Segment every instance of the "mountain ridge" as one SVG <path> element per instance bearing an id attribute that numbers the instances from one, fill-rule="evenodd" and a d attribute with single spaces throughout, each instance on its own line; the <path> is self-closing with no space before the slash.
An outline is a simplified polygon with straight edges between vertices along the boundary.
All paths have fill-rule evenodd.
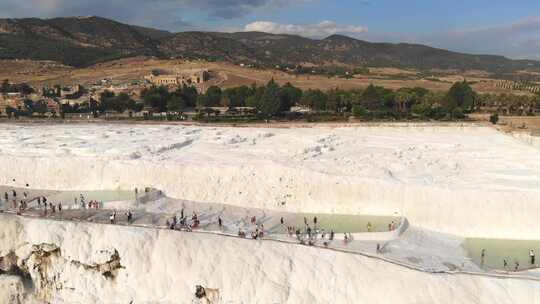
<path id="1" fill-rule="evenodd" d="M 238 32 L 234 33 L 194 31 L 180 32 L 172 32 L 122 23 L 114 20 L 93 16 L 84 17 L 64 17 L 45 19 L 33 18 L 11 19 L 0 19 L 0 59 L 22 59 L 53 60 L 77 67 L 88 66 L 98 62 L 141 55 L 169 58 L 204 59 L 208 60 L 252 64 L 265 67 L 272 67 L 278 65 L 337 65 L 410 68 L 425 70 L 432 69 L 476 69 L 497 73 L 532 68 L 540 68 L 540 62 L 532 60 L 514 60 L 498 55 L 479 55 L 460 53 L 419 44 L 401 43 L 370 42 L 339 34 L 331 35 L 322 39 L 315 39 L 289 34 L 275 34 L 260 32 Z"/>

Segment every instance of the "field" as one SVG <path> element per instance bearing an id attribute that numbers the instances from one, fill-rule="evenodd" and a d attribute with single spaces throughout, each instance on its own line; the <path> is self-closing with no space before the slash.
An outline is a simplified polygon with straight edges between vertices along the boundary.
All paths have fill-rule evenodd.
<path id="1" fill-rule="evenodd" d="M 77 83 L 90 84 L 104 78 L 110 78 L 115 83 L 130 82 L 134 80 L 140 80 L 154 69 L 191 68 L 207 68 L 213 71 L 214 78 L 209 85 L 215 84 L 225 87 L 266 83 L 272 78 L 282 84 L 289 82 L 303 89 L 316 88 L 326 90 L 334 88 L 350 89 L 366 87 L 370 84 L 378 85 L 393 89 L 417 86 L 436 91 L 447 91 L 453 83 L 465 79 L 473 83 L 473 88 L 479 92 L 506 93 L 513 92 L 508 89 L 497 88 L 495 84 L 496 80 L 489 77 L 488 73 L 481 71 L 438 71 L 423 72 L 393 68 L 371 68 L 369 74 L 359 75 L 349 79 L 319 75 L 295 75 L 276 70 L 264 70 L 242 67 L 228 63 L 195 61 L 189 62 L 178 60 L 159 60 L 154 58 L 136 57 L 102 63 L 86 68 L 78 69 L 51 62 L 42 62 L 26 60 L 0 60 L 0 79 L 9 79 L 14 82 L 27 82 L 36 86 L 61 84 L 72 85 Z M 524 93 L 519 91 L 512 91 L 516 93 Z"/>

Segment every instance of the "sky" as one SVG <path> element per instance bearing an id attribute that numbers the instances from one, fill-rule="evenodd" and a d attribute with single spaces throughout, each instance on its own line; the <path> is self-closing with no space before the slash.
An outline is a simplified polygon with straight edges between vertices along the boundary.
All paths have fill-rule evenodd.
<path id="1" fill-rule="evenodd" d="M 540 59 L 540 0 L 321 0 L 0 0 L 0 18 L 36 17 L 46 18 L 68 16 L 101 16 L 127 23 L 163 29 L 175 32 L 192 30 L 211 31 L 259 31 L 294 34 L 314 38 L 322 38 L 334 34 L 341 34 L 373 42 L 402 42 L 417 43 L 466 53 L 503 55 L 512 58 Z"/>

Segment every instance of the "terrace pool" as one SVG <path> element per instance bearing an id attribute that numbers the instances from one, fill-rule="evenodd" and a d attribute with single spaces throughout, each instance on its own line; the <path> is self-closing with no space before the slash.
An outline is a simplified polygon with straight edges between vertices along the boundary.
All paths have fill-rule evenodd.
<path id="1" fill-rule="evenodd" d="M 471 238 L 465 240 L 463 247 L 466 249 L 469 256 L 475 263 L 484 269 L 511 270 L 515 270 L 517 261 L 519 264 L 518 270 L 523 270 L 535 268 L 540 264 L 540 260 L 537 259 L 540 257 L 540 241 L 534 240 L 513 240 L 485 239 Z M 530 263 L 529 250 L 534 249 L 536 255 L 536 266 Z M 482 249 L 485 249 L 485 257 L 483 263 L 482 262 L 481 255 Z M 508 267 L 505 269 L 503 260 L 506 259 L 508 263 Z"/>

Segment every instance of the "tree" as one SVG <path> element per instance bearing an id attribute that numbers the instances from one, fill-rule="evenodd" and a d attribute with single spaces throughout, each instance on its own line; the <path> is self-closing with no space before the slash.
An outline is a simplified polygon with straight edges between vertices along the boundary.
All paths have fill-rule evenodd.
<path id="1" fill-rule="evenodd" d="M 353 105 L 352 108 L 352 112 L 353 116 L 357 117 L 361 117 L 366 116 L 367 112 L 367 111 L 364 106 L 358 105 Z"/>
<path id="2" fill-rule="evenodd" d="M 197 97 L 196 105 L 199 110 L 203 109 L 204 108 L 209 106 L 207 100 L 207 95 L 203 94 Z"/>
<path id="3" fill-rule="evenodd" d="M 409 103 L 412 99 L 413 98 L 412 94 L 404 90 L 399 90 L 395 95 L 395 99 L 397 106 L 397 110 L 400 112 L 405 112 L 407 109 L 407 103 Z"/>
<path id="4" fill-rule="evenodd" d="M 337 112 L 342 108 L 342 97 L 338 89 L 333 89 L 328 92 L 327 95 L 326 109 L 330 111 Z"/>
<path id="5" fill-rule="evenodd" d="M 286 83 L 280 90 L 281 107 L 280 111 L 290 111 L 290 108 L 295 105 L 299 103 L 303 92 L 302 91 L 301 89 L 295 87 L 291 84 L 290 83 Z"/>
<path id="6" fill-rule="evenodd" d="M 490 120 L 491 123 L 495 125 L 495 123 L 496 125 L 499 119 L 499 115 L 496 113 L 495 113 L 491 115 L 489 120 Z"/>
<path id="7" fill-rule="evenodd" d="M 280 91 L 279 85 L 276 84 L 272 78 L 265 88 L 264 93 L 261 98 L 257 103 L 257 110 L 265 117 L 269 118 L 279 113 L 281 106 L 281 100 L 279 94 L 279 89 Z"/>
<path id="8" fill-rule="evenodd" d="M 454 109 L 456 106 L 469 111 L 472 110 L 475 102 L 476 94 L 469 85 L 466 80 L 462 82 L 457 82 L 452 86 L 448 92 L 447 97 L 447 102 L 446 107 L 450 110 Z"/>
<path id="9" fill-rule="evenodd" d="M 252 107 L 256 108 L 257 107 L 257 103 L 258 99 L 256 95 L 252 95 L 246 98 L 245 106 L 246 105 L 248 107 Z"/>
<path id="10" fill-rule="evenodd" d="M 0 90 L 2 93 L 6 93 L 10 92 L 11 88 L 11 86 L 8 79 L 4 79 L 0 88 Z"/>
<path id="11" fill-rule="evenodd" d="M 227 96 L 225 95 L 226 94 L 222 95 L 220 102 L 220 106 L 222 107 L 226 107 L 227 108 L 231 107 L 231 99 Z"/>
<path id="12" fill-rule="evenodd" d="M 214 106 L 218 106 L 221 99 L 222 93 L 221 89 L 219 87 L 215 86 L 210 86 L 212 87 L 209 87 L 206 93 L 206 99 L 207 97 L 206 103 L 207 101 L 208 106 L 212 107 Z"/>
<path id="13" fill-rule="evenodd" d="M 140 92 L 145 105 L 152 108 L 158 112 L 167 112 L 167 102 L 170 97 L 170 93 L 168 91 L 166 87 L 162 86 L 159 87 L 153 86 Z"/>
<path id="14" fill-rule="evenodd" d="M 364 91 L 361 96 L 361 101 L 365 106 L 368 110 L 375 110 L 381 107 L 383 103 L 382 102 L 381 97 L 376 87 L 372 84 L 370 84 Z"/>
<path id="15" fill-rule="evenodd" d="M 169 99 L 167 102 L 167 110 L 169 111 L 176 112 L 180 112 L 184 110 L 186 106 L 186 102 L 183 97 L 176 94 L 173 94 Z"/>
<path id="16" fill-rule="evenodd" d="M 317 111 L 325 110 L 326 108 L 327 97 L 325 93 L 320 90 L 314 90 L 310 89 L 303 93 L 300 102 L 303 105 L 310 108 L 311 109 Z"/>
<path id="17" fill-rule="evenodd" d="M 199 95 L 196 88 L 192 86 L 184 85 L 182 88 L 182 97 L 186 103 L 186 107 L 193 107 L 195 106 L 197 102 L 197 98 Z"/>

